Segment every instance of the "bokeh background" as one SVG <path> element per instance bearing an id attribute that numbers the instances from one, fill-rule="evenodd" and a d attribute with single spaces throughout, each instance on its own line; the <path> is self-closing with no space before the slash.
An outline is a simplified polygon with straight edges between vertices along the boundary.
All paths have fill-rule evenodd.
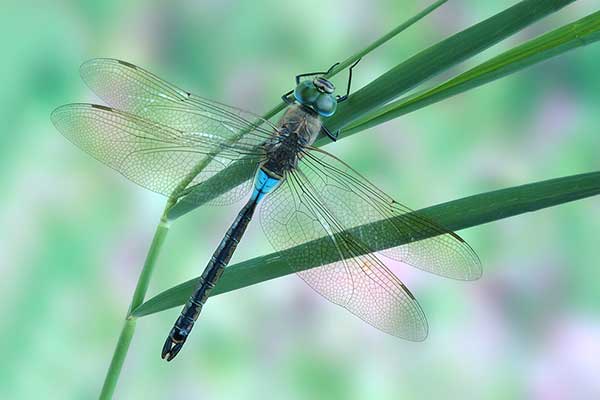
<path id="1" fill-rule="evenodd" d="M 13 399 L 89 399 L 97 396 L 164 199 L 132 184 L 72 146 L 52 127 L 48 116 L 54 107 L 70 102 L 96 101 L 78 77 L 78 66 L 86 59 L 105 56 L 124 59 L 142 66 L 198 94 L 260 113 L 270 108 L 291 87 L 296 73 L 322 69 L 358 50 L 425 6 L 429 1 L 228 1 L 106 1 L 3 2 L 0 18 L 0 184 L 0 398 Z M 159 359 L 161 345 L 179 309 L 141 319 L 115 395 L 118 399 L 303 399 L 521 398 L 542 399 L 600 399 L 600 247 L 600 199 L 593 198 L 461 231 L 483 259 L 484 277 L 475 283 L 455 282 L 410 269 L 400 276 L 419 299 L 430 321 L 430 336 L 424 343 L 409 343 L 387 336 L 319 297 L 293 275 L 212 298 L 183 353 L 170 365 Z M 485 191 L 599 169 L 600 127 L 600 46 L 593 45 L 328 146 L 398 200 L 418 208 Z M 203 208 L 174 223 L 150 286 L 152 295 L 199 274 L 239 207 L 223 208 Z M 410 55 L 515 3 L 508 0 L 482 1 L 454 0 L 361 62 L 355 73 L 355 88 L 359 88 Z M 457 72 L 509 47 L 597 10 L 597 0 L 580 0 L 453 70 Z M 272 251 L 255 222 L 234 258 L 234 262 Z"/>

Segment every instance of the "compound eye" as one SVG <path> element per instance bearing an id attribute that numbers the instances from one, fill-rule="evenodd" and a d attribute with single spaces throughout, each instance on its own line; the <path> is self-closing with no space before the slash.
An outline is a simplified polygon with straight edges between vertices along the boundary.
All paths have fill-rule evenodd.
<path id="1" fill-rule="evenodd" d="M 334 96 L 330 94 L 321 94 L 318 98 L 315 106 L 319 114 L 325 117 L 329 117 L 335 113 L 337 106 L 337 102 Z"/>
<path id="2" fill-rule="evenodd" d="M 305 80 L 298 85 L 294 91 L 294 96 L 299 103 L 306 105 L 312 105 L 316 101 L 320 94 L 318 90 L 315 86 L 311 80 Z"/>

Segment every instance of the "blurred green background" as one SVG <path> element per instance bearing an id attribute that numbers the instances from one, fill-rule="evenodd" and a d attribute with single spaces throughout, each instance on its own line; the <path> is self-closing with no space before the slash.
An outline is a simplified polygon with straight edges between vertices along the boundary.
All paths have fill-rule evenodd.
<path id="1" fill-rule="evenodd" d="M 248 2 L 227 0 L 152 2 L 148 1 L 3 2 L 0 18 L 0 121 L 0 180 L 3 190 L 0 215 L 0 399 L 90 399 L 98 395 L 134 286 L 165 199 L 132 184 L 72 146 L 52 126 L 48 117 L 53 108 L 68 102 L 97 101 L 78 77 L 78 65 L 92 57 L 116 57 L 138 64 L 195 93 L 262 114 L 292 87 L 296 73 L 323 69 L 357 51 L 429 3 L 425 1 L 367 0 L 282 2 L 274 0 Z M 183 353 L 170 365 L 159 359 L 160 349 L 179 309 L 141 319 L 115 395 L 119 399 L 180 399 L 194 397 L 205 399 L 342 399 L 477 398 L 600 399 L 600 274 L 599 270 L 600 199 L 592 198 L 460 232 L 478 252 L 484 265 L 484 278 L 474 283 L 455 282 L 407 268 L 401 276 L 420 301 L 429 318 L 430 336 L 424 343 L 409 343 L 387 336 L 319 297 L 293 275 L 211 299 Z M 415 209 L 489 190 L 599 169 L 600 127 L 600 46 L 590 46 L 328 146 L 394 197 Z M 174 223 L 151 285 L 151 295 L 198 275 L 240 206 L 201 209 Z M 355 73 L 355 88 L 361 87 L 408 56 L 515 3 L 509 0 L 481 1 L 452 0 L 434 14 L 362 61 Z M 597 0 L 580 0 L 452 71 L 457 72 L 509 47 L 597 10 Z M 271 252 L 257 222 L 253 224 L 232 262 Z"/>

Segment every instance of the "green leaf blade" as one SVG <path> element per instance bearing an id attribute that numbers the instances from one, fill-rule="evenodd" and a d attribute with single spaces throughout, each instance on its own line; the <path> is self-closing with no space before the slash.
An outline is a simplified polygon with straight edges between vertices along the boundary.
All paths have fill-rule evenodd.
<path id="1" fill-rule="evenodd" d="M 373 127 L 380 124 L 456 95 L 491 82 L 576 48 L 600 41 L 600 10 L 577 21 L 540 36 L 495 57 L 435 87 L 391 103 L 365 116 L 344 129 L 344 135 L 348 136 Z"/>
<path id="2" fill-rule="evenodd" d="M 347 102 L 341 104 L 335 115 L 328 120 L 326 124 L 330 131 L 337 131 L 369 112 L 389 102 L 423 82 L 459 63 L 485 50 L 542 18 L 547 15 L 561 9 L 575 0 L 525 0 L 487 19 L 451 36 L 424 50 L 393 68 L 366 86 L 351 95 Z"/>
<path id="3" fill-rule="evenodd" d="M 600 172 L 589 173 L 548 180 L 484 193 L 444 203 L 417 211 L 422 215 L 453 231 L 467 228 L 565 203 L 600 194 Z M 286 260 L 294 252 L 304 252 L 322 248 L 317 240 L 287 250 L 258 257 L 227 267 L 223 275 L 211 295 L 215 295 L 238 289 L 295 272 Z M 159 294 L 135 309 L 132 314 L 135 317 L 145 316 L 184 304 L 192 292 L 198 282 L 197 278 L 183 283 Z M 375 251 L 404 244 L 398 235 L 390 235 L 395 241 L 384 243 L 366 243 Z M 337 255 L 328 255 L 326 260 L 307 260 L 307 264 L 295 266 L 299 270 L 311 268 L 334 261 Z M 356 229 L 370 229 L 367 225 Z"/>

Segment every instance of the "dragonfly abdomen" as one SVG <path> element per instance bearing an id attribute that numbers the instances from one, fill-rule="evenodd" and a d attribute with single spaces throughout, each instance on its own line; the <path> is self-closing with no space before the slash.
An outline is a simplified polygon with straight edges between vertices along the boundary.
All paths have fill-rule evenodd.
<path id="1" fill-rule="evenodd" d="M 163 347 L 162 358 L 171 361 L 181 349 L 201 312 L 203 307 L 211 292 L 222 275 L 253 216 L 256 207 L 262 198 L 277 187 L 281 179 L 261 167 L 255 177 L 254 192 L 250 199 L 238 214 L 236 218 L 224 236 L 200 278 L 196 289 L 186 303 L 180 315 L 174 325 Z"/>

